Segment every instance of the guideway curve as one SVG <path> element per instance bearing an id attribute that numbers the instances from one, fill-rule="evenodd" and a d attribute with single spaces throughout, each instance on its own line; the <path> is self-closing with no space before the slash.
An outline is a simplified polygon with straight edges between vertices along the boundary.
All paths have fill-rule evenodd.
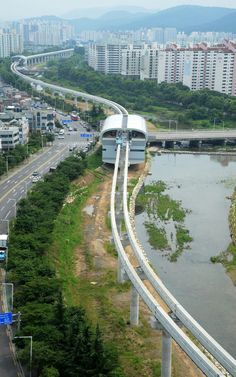
<path id="1" fill-rule="evenodd" d="M 159 305 L 143 283 L 136 271 L 130 263 L 123 247 L 117 227 L 116 212 L 116 188 L 119 164 L 120 162 L 120 155 L 121 145 L 118 146 L 112 186 L 111 201 L 111 211 L 112 229 L 114 240 L 121 263 L 133 285 L 139 294 L 143 299 L 153 314 L 171 336 L 190 357 L 202 371 L 205 375 L 209 376 L 220 377 L 226 375 L 220 371 L 188 337 Z M 136 241 L 131 227 L 127 205 L 127 181 L 129 150 L 129 143 L 127 142 L 121 147 L 126 149 L 125 166 L 123 173 L 122 171 L 124 182 L 122 195 L 123 197 L 123 210 L 126 228 L 133 251 L 137 258 L 146 276 L 153 286 L 170 308 L 181 321 L 185 327 L 191 331 L 199 341 L 214 357 L 233 377 L 236 377 L 236 360 L 226 351 L 196 322 L 167 289 L 151 268 Z M 122 114 L 126 117 L 128 113 L 124 107 L 114 102 L 104 98 L 46 83 L 40 80 L 33 79 L 24 75 L 17 70 L 17 63 L 13 63 L 11 67 L 12 71 L 26 81 L 64 93 L 83 98 L 93 102 L 101 103 L 111 108 L 118 114 Z M 128 130 L 123 130 L 124 135 Z"/>

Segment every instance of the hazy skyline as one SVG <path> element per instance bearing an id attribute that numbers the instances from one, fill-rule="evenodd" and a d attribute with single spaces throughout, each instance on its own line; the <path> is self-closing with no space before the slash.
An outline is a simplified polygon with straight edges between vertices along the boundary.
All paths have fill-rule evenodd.
<path id="1" fill-rule="evenodd" d="M 61 16 L 65 13 L 74 9 L 94 7 L 104 7 L 121 6 L 118 0 L 101 0 L 98 4 L 97 0 L 87 0 L 86 3 L 79 0 L 67 0 L 61 3 L 57 0 L 41 0 L 37 2 L 32 2 L 32 0 L 24 0 L 23 5 L 21 0 L 8 0 L 5 4 L 1 4 L 0 9 L 0 20 L 11 20 L 15 19 L 47 15 L 52 15 Z M 158 10 L 173 7 L 179 5 L 191 5 L 214 6 L 236 8 L 236 0 L 159 0 L 128 0 L 122 4 L 128 6 L 138 6 Z"/>

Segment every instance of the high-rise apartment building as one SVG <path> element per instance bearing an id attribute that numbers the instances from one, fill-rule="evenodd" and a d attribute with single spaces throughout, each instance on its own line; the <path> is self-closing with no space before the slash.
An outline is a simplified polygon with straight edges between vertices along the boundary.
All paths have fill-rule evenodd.
<path id="1" fill-rule="evenodd" d="M 236 96 L 236 44 L 229 41 L 224 41 L 223 43 L 213 46 L 209 46 L 205 43 L 198 44 L 188 48 L 179 47 L 175 44 L 171 44 L 165 48 L 161 48 L 154 44 L 149 45 L 145 43 L 139 44 L 91 44 L 89 48 L 88 57 L 88 61 L 90 66 L 95 69 L 106 74 L 112 73 L 135 77 L 142 79 L 156 79 L 158 83 L 164 82 L 171 83 L 175 83 L 182 82 L 192 90 L 197 90 L 207 88 L 231 95 Z"/>
<path id="2" fill-rule="evenodd" d="M 177 41 L 177 32 L 176 28 L 165 28 L 164 31 L 164 44 L 173 43 Z"/>
<path id="3" fill-rule="evenodd" d="M 159 54 L 160 52 L 157 47 L 144 48 L 142 51 L 141 60 L 140 75 L 140 79 L 143 80 L 148 79 L 157 80 L 158 74 L 158 64 Z"/>
<path id="4" fill-rule="evenodd" d="M 122 51 L 127 47 L 126 43 L 125 45 L 117 43 L 90 43 L 88 49 L 88 63 L 90 67 L 97 71 L 102 72 L 106 74 L 121 74 L 122 55 Z"/>
<path id="5" fill-rule="evenodd" d="M 128 47 L 123 49 L 122 54 L 121 74 L 126 76 L 130 76 L 139 78 L 140 77 L 141 59 L 141 58 L 143 51 L 142 45 L 129 45 Z"/>
<path id="6" fill-rule="evenodd" d="M 22 36 L 13 31 L 14 32 L 6 31 L 0 31 L 0 57 L 3 58 L 8 57 L 12 54 L 15 54 L 22 53 L 23 49 L 23 43 Z"/>
<path id="7" fill-rule="evenodd" d="M 61 45 L 65 42 L 73 38 L 74 34 L 72 26 L 65 22 L 59 21 L 49 20 L 29 19 L 31 20 L 26 20 L 21 23 L 20 28 L 22 31 L 23 38 L 25 44 L 30 44 L 36 46 L 54 46 Z"/>
<path id="8" fill-rule="evenodd" d="M 206 88 L 235 96 L 236 94 L 236 44 L 225 40 L 224 43 L 215 46 L 209 47 L 205 44 L 200 44 L 191 49 L 186 50 L 185 55 L 185 60 L 183 78 L 183 84 L 187 85 L 192 90 Z"/>

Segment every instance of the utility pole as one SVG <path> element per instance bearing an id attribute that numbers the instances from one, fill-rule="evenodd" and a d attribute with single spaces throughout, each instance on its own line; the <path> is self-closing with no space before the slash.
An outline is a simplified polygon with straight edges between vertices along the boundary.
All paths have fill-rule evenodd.
<path id="1" fill-rule="evenodd" d="M 30 339 L 30 362 L 29 377 L 32 377 L 32 358 L 33 346 L 33 342 L 32 338 L 34 337 L 30 336 L 15 336 L 14 339 L 22 338 L 23 339 Z"/>

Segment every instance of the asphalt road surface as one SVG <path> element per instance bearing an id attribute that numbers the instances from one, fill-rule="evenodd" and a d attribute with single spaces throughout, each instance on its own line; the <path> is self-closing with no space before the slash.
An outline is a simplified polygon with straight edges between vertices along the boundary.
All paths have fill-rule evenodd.
<path id="1" fill-rule="evenodd" d="M 79 122 L 73 122 L 73 128 L 77 127 L 77 130 L 69 132 L 66 127 L 64 139 L 56 139 L 52 146 L 43 148 L 43 150 L 32 156 L 18 168 L 11 171 L 6 175 L 0 179 L 0 233 L 8 233 L 9 225 L 9 221 L 16 216 L 17 206 L 17 202 L 22 198 L 26 196 L 28 191 L 33 184 L 31 176 L 33 172 L 37 171 L 42 176 L 49 171 L 50 167 L 58 165 L 60 161 L 64 160 L 71 153 L 69 150 L 71 145 L 76 146 L 77 150 L 82 150 L 88 144 L 88 140 L 81 135 L 87 132 Z M 13 356 L 11 342 L 8 335 L 6 326 L 0 325 L 0 377 L 18 377 L 19 373 L 18 368 Z M 0 299 L 0 301 L 0 313 L 5 312 Z M 0 280 L 1 288 L 3 281 L 0 274 Z"/>

